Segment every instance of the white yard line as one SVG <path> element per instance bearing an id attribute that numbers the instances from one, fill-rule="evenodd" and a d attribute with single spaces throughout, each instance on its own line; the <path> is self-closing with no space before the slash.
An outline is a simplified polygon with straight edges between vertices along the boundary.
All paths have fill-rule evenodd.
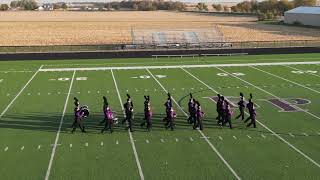
<path id="1" fill-rule="evenodd" d="M 228 72 L 218 67 L 215 67 L 221 71 L 225 72 L 226 73 L 235 78 L 239 79 L 239 80 L 248 84 L 255 88 L 260 90 L 261 91 L 265 92 L 265 93 L 270 95 L 276 98 L 286 102 L 285 100 L 265 90 L 245 80 Z M 320 119 L 320 117 L 317 116 L 309 112 L 308 111 L 297 106 L 293 106 L 299 110 L 304 112 L 317 119 Z"/>
<path id="2" fill-rule="evenodd" d="M 291 69 L 298 71 L 304 71 L 304 70 L 292 67 L 288 65 L 282 65 L 284 66 Z M 320 77 L 320 75 L 313 73 L 307 72 L 307 74 L 313 75 L 319 77 Z"/>
<path id="3" fill-rule="evenodd" d="M 207 137 L 201 130 L 197 129 L 199 133 L 200 133 L 203 138 L 204 136 L 204 138 L 211 148 L 218 156 L 228 168 L 232 173 L 235 177 L 236 179 L 241 180 L 241 179 L 238 175 L 230 165 L 224 158 L 221 154 L 211 142 L 205 137 Z M 146 69 L 153 78 L 163 90 L 167 93 L 168 93 L 167 89 L 161 84 L 151 72 L 149 69 Z M 184 114 L 187 118 L 188 117 L 187 113 L 186 113 L 173 97 L 172 98 L 172 99 L 179 108 Z"/>
<path id="4" fill-rule="evenodd" d="M 318 163 L 293 145 L 276 133 L 261 122 L 257 120 L 256 120 L 260 125 L 270 132 L 275 136 L 286 144 L 294 150 L 305 158 L 307 159 L 315 165 L 320 168 L 320 164 Z M 220 70 L 244 82 L 269 94 L 279 99 L 281 99 L 280 98 L 258 87 L 230 73 L 222 69 L 218 68 L 216 68 Z M 215 90 L 211 87 L 193 75 L 189 72 L 184 69 L 183 70 L 193 77 L 206 86 L 214 92 L 218 94 L 218 91 Z M 247 115 L 247 112 L 246 113 Z"/>
<path id="5" fill-rule="evenodd" d="M 0 120 L 3 116 L 8 110 L 15 101 L 20 95 L 24 90 L 30 83 L 38 73 L 41 69 L 43 66 L 42 64 L 40 67 L 33 75 L 28 81 L 22 88 L 14 98 L 2 112 L 0 115 Z"/>
<path id="6" fill-rule="evenodd" d="M 137 66 L 117 67 L 98 67 L 78 68 L 53 68 L 41 69 L 39 70 L 45 72 L 56 71 L 72 71 L 76 70 L 77 71 L 87 71 L 108 70 L 129 70 L 150 69 L 166 69 L 187 68 L 197 68 L 218 67 L 237 67 L 258 66 L 276 66 L 289 65 L 310 64 L 320 64 L 320 61 L 313 61 L 309 62 L 284 62 L 264 63 L 249 63 L 229 64 L 211 64 L 191 65 L 182 65 L 162 66 Z"/>
<path id="7" fill-rule="evenodd" d="M 314 89 L 308 87 L 298 83 L 285 78 L 269 72 L 263 70 L 252 66 L 249 66 L 252 68 L 257 70 L 261 72 L 263 72 L 267 74 L 283 80 L 291 83 L 304 88 L 317 93 L 320 93 L 320 91 L 318 91 Z"/>
<path id="8" fill-rule="evenodd" d="M 46 174 L 45 179 L 46 180 L 48 180 L 50 175 L 51 170 L 53 161 L 55 154 L 56 149 L 60 134 L 61 130 L 61 129 L 65 115 L 69 99 L 69 98 L 73 84 L 76 71 L 73 71 L 73 73 L 71 81 L 69 88 L 68 95 L 67 95 L 63 111 L 60 121 L 59 127 L 56 136 L 54 146 L 53 146 L 51 155 L 49 163 Z"/>
<path id="9" fill-rule="evenodd" d="M 144 176 L 140 162 L 137 151 L 135 145 L 135 143 L 134 143 L 132 134 L 128 128 L 128 132 L 129 134 L 130 140 L 134 154 L 137 166 L 139 171 L 140 179 L 143 180 L 144 180 Z M 116 90 L 119 100 L 121 108 L 123 112 L 124 117 L 125 116 L 124 107 L 123 109 L 123 104 L 120 93 L 118 87 L 117 82 L 114 75 L 113 71 L 111 68 L 111 72 L 114 83 Z"/>

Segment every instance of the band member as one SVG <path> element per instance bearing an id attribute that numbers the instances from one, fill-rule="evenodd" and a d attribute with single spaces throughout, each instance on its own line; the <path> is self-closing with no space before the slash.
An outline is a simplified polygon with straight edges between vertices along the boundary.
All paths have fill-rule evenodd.
<path id="1" fill-rule="evenodd" d="M 107 116 L 106 115 L 107 109 L 109 105 L 106 97 L 104 95 L 103 98 L 103 108 L 102 108 L 104 115 L 104 119 L 98 124 L 100 125 L 106 122 L 107 120 Z"/>
<path id="2" fill-rule="evenodd" d="M 224 120 L 224 111 L 223 109 L 224 97 L 219 94 L 217 95 L 218 99 L 216 106 L 217 106 L 216 111 L 217 109 L 218 116 L 216 117 L 217 123 L 218 124 L 222 125 L 222 124 Z"/>
<path id="3" fill-rule="evenodd" d="M 83 124 L 84 119 L 89 116 L 89 111 L 88 106 L 81 106 L 79 109 L 79 103 L 77 99 L 75 97 L 75 106 L 77 103 L 77 108 L 75 108 L 75 121 L 72 126 L 73 128 L 71 132 L 74 133 L 74 132 L 78 126 L 81 130 L 81 131 L 85 133 L 85 128 Z"/>
<path id="4" fill-rule="evenodd" d="M 105 97 L 103 97 L 104 101 L 103 111 L 104 113 L 104 121 L 105 125 L 103 129 L 101 131 L 102 134 L 105 130 L 110 130 L 111 134 L 113 131 L 113 121 L 114 117 L 112 109 L 109 106 L 107 100 Z"/>
<path id="5" fill-rule="evenodd" d="M 166 102 L 164 103 L 166 114 L 166 116 L 163 120 L 163 121 L 168 122 L 168 118 L 170 114 L 170 112 L 172 108 L 172 101 L 170 93 L 168 93 L 168 97 Z"/>
<path id="6" fill-rule="evenodd" d="M 231 121 L 232 113 L 229 102 L 226 100 L 224 100 L 225 108 L 225 112 L 224 116 L 225 115 L 224 119 L 223 126 L 227 123 L 229 124 L 229 128 L 232 129 L 232 125 Z"/>
<path id="7" fill-rule="evenodd" d="M 196 107 L 195 107 L 196 105 L 193 97 L 192 96 L 191 92 L 190 94 L 190 98 L 188 104 L 188 109 L 189 113 L 188 122 L 190 124 L 194 123 L 196 120 Z"/>
<path id="8" fill-rule="evenodd" d="M 144 96 L 145 100 L 144 105 L 144 118 L 145 122 L 141 123 L 141 127 L 143 127 L 146 123 L 147 125 L 147 130 L 150 131 L 152 126 L 152 119 L 151 121 L 152 115 L 151 104 L 150 100 L 150 96 Z"/>
<path id="9" fill-rule="evenodd" d="M 199 130 L 203 130 L 203 123 L 202 121 L 204 116 L 204 112 L 202 110 L 200 103 L 197 101 L 195 101 L 196 107 L 195 105 L 196 109 L 196 121 L 194 123 L 193 129 L 196 129 L 198 127 L 201 129 Z"/>
<path id="10" fill-rule="evenodd" d="M 244 121 L 245 123 L 250 120 L 252 121 L 248 124 L 247 123 L 247 127 L 250 127 L 251 125 L 255 126 L 253 127 L 256 128 L 256 112 L 254 104 L 252 100 L 252 94 L 250 94 L 250 98 L 248 104 L 247 103 L 247 108 L 249 112 L 249 117 Z"/>
<path id="11" fill-rule="evenodd" d="M 168 115 L 167 117 L 167 121 L 165 125 L 166 129 L 170 128 L 173 132 L 174 129 L 174 125 L 175 127 L 174 122 L 175 117 L 176 119 L 176 113 L 172 107 L 171 107 L 167 115 Z"/>
<path id="12" fill-rule="evenodd" d="M 125 104 L 123 105 L 125 113 L 125 118 L 122 122 L 122 124 L 126 122 L 128 122 L 128 128 L 129 128 L 131 132 L 133 132 L 132 123 L 134 117 L 133 114 L 133 103 L 131 98 L 129 94 L 127 94 L 127 100 Z"/>
<path id="13" fill-rule="evenodd" d="M 244 113 L 245 105 L 243 93 L 240 92 L 240 99 L 238 103 L 237 102 L 240 114 L 235 118 L 238 119 L 241 117 L 241 120 L 244 120 Z"/>

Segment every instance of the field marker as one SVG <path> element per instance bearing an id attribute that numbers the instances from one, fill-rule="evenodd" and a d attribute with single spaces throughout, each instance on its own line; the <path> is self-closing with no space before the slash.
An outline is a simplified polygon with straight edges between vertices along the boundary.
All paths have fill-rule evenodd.
<path id="1" fill-rule="evenodd" d="M 279 139 L 282 141 L 298 153 L 307 159 L 315 165 L 320 168 L 320 164 L 318 163 L 307 155 L 305 154 L 300 150 L 276 133 L 261 122 L 257 120 L 256 120 L 258 124 L 259 124 L 267 130 L 273 134 Z M 234 77 L 254 87 L 255 87 L 260 90 L 277 98 L 280 99 L 280 98 L 265 90 L 258 87 L 253 84 L 242 79 L 236 76 L 234 76 L 226 71 L 220 68 L 216 68 L 219 69 L 219 70 L 229 74 Z M 199 82 L 201 82 L 206 85 L 206 84 L 197 78 L 193 75 L 189 73 L 190 75 L 199 80 Z M 218 93 L 217 91 L 213 89 L 208 85 L 207 85 L 209 89 L 210 89 L 215 92 Z M 320 119 L 320 118 L 310 113 L 310 115 L 311 115 Z M 306 110 L 305 112 L 309 114 Z M 247 112 L 246 114 L 248 114 Z"/>
<path id="2" fill-rule="evenodd" d="M 236 178 L 236 179 L 241 180 L 241 179 L 229 164 L 223 157 L 220 153 L 211 142 L 207 139 L 205 139 L 206 141 L 212 149 L 218 156 L 228 168 Z M 148 72 L 159 85 L 167 94 L 169 92 L 166 89 L 151 72 L 149 69 L 146 69 Z M 174 104 L 178 105 L 176 106 L 180 108 L 181 112 L 183 112 L 186 117 L 188 117 L 188 115 L 181 107 L 173 97 L 172 96 L 172 100 L 176 103 Z M 204 133 L 198 129 L 196 130 L 204 137 L 205 137 Z"/>
<path id="3" fill-rule="evenodd" d="M 266 136 L 265 135 L 261 134 L 261 135 L 265 140 Z"/>
<path id="4" fill-rule="evenodd" d="M 38 145 L 37 149 L 40 150 L 41 146 L 42 145 Z"/>
<path id="5" fill-rule="evenodd" d="M 297 152 L 318 167 L 320 167 L 320 165 L 315 161 L 293 145 L 287 141 L 279 135 L 277 134 L 265 125 L 259 121 L 257 120 L 258 123 L 263 127 L 273 134 L 279 139 L 282 141 Z M 192 74 L 186 70 L 182 68 L 182 70 L 183 70 L 191 76 L 196 79 L 200 82 L 205 85 L 214 92 L 218 94 L 218 92 L 208 85 Z M 234 76 L 234 77 L 255 87 L 254 85 L 236 76 Z M 219 68 L 218 69 L 226 73 L 231 74 L 226 71 Z M 263 88 L 262 90 L 264 91 Z"/>
<path id="6" fill-rule="evenodd" d="M 87 148 L 89 146 L 88 142 L 86 142 L 85 145 Z"/>
<path id="7" fill-rule="evenodd" d="M 146 140 L 146 143 L 149 143 L 149 140 Z"/>
<path id="8" fill-rule="evenodd" d="M 282 65 L 284 66 L 298 71 L 303 71 L 300 69 L 296 68 L 286 65 Z M 313 73 L 307 72 L 307 74 L 313 75 L 319 77 L 320 77 L 320 75 Z"/>
<path id="9" fill-rule="evenodd" d="M 98 95 L 100 92 L 101 91 L 97 91 Z"/>
<path id="10" fill-rule="evenodd" d="M 235 136 L 232 137 L 236 140 L 238 138 Z"/>
<path id="11" fill-rule="evenodd" d="M 174 139 L 176 140 L 174 141 L 179 142 L 179 139 L 177 138 Z"/>
<path id="12" fill-rule="evenodd" d="M 119 143 L 119 141 L 117 139 L 116 142 L 117 146 Z"/>
<path id="13" fill-rule="evenodd" d="M 22 152 L 24 150 L 24 146 L 23 146 L 20 148 Z"/>
<path id="14" fill-rule="evenodd" d="M 204 137 L 200 136 L 202 137 L 199 138 L 207 139 L 211 138 L 206 136 Z"/>
<path id="15" fill-rule="evenodd" d="M 7 96 L 10 96 L 10 94 L 7 94 Z"/>
<path id="16" fill-rule="evenodd" d="M 219 137 L 219 138 L 222 142 L 223 138 L 220 136 Z"/>
<path id="17" fill-rule="evenodd" d="M 303 85 L 293 81 L 287 79 L 282 77 L 269 72 L 263 70 L 252 66 L 250 67 L 252 68 L 265 73 L 278 78 L 291 83 L 304 88 L 309 90 L 320 94 L 320 91 L 318 91 L 309 87 Z"/>
<path id="18" fill-rule="evenodd" d="M 43 72 L 68 71 L 94 71 L 103 70 L 101 71 L 110 70 L 130 70 L 153 69 L 157 69 L 166 68 L 170 69 L 187 68 L 198 68 L 219 67 L 238 67 L 259 66 L 268 66 L 266 65 L 274 66 L 291 65 L 312 64 L 320 64 L 320 61 L 312 61 L 310 62 L 283 62 L 263 63 L 248 63 L 228 64 L 211 64 L 191 65 L 182 65 L 162 66 L 130 66 L 124 67 L 126 66 L 110 67 L 97 67 L 77 68 L 54 68 L 40 69 L 39 71 Z"/>
<path id="19" fill-rule="evenodd" d="M 288 134 L 292 137 L 296 137 L 291 133 Z"/>
<path id="20" fill-rule="evenodd" d="M 310 136 L 306 133 L 301 133 L 305 136 Z"/>
<path id="21" fill-rule="evenodd" d="M 189 141 L 194 141 L 192 137 L 188 138 L 191 140 Z"/>
<path id="22" fill-rule="evenodd" d="M 248 135 L 247 136 L 250 140 L 252 137 Z"/>
<path id="23" fill-rule="evenodd" d="M 4 150 L 5 152 L 8 151 L 9 147 L 8 149 L 8 145 Z"/>
<path id="24" fill-rule="evenodd" d="M 134 154 L 137 166 L 139 171 L 140 179 L 143 180 L 144 180 L 144 176 L 140 162 L 137 151 L 135 145 L 135 144 L 133 140 L 132 133 L 131 133 L 129 128 L 128 127 L 128 131 L 130 139 L 130 140 Z M 124 110 L 122 101 L 118 87 L 117 82 L 114 75 L 113 70 L 114 69 L 110 69 L 111 71 L 112 76 L 114 83 L 118 96 L 121 108 L 122 108 L 123 113 L 124 117 L 125 116 L 125 112 L 123 110 Z M 118 144 L 118 141 L 117 142 Z"/>
<path id="25" fill-rule="evenodd" d="M 164 143 L 164 139 L 160 139 L 162 143 Z"/>
<path id="26" fill-rule="evenodd" d="M 65 115 L 67 107 L 69 100 L 69 98 L 73 84 L 76 71 L 73 71 L 73 73 L 71 81 L 69 88 L 68 95 L 67 95 L 63 111 L 60 121 L 59 127 L 57 132 L 54 145 L 52 151 L 48 167 L 45 178 L 45 180 L 48 180 L 50 175 L 52 165 L 55 154 L 56 149 L 58 142 L 61 130 L 62 125 Z"/>
<path id="27" fill-rule="evenodd" d="M 91 92 L 92 91 L 88 91 L 89 95 Z"/>
<path id="28" fill-rule="evenodd" d="M 0 115 L 0 120 L 3 116 L 8 110 L 15 101 L 20 95 L 24 90 L 30 83 L 38 73 L 41 69 L 43 66 L 42 64 L 40 67 L 27 82 L 18 93 L 14 98 L 2 112 Z"/>
<path id="29" fill-rule="evenodd" d="M 69 146 L 71 149 L 73 145 L 71 144 Z"/>

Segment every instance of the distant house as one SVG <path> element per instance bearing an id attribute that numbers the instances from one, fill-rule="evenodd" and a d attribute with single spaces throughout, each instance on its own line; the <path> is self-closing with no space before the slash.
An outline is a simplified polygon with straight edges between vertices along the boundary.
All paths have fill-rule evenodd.
<path id="1" fill-rule="evenodd" d="M 53 11 L 54 9 L 54 5 L 52 4 L 43 4 L 42 7 L 43 7 L 45 11 Z"/>
<path id="2" fill-rule="evenodd" d="M 301 6 L 285 12 L 284 15 L 284 22 L 287 24 L 297 24 L 313 26 L 319 26 L 320 28 L 320 6 L 308 7 Z"/>
<path id="3" fill-rule="evenodd" d="M 40 11 L 44 11 L 44 8 L 41 6 L 40 6 L 35 10 Z"/>

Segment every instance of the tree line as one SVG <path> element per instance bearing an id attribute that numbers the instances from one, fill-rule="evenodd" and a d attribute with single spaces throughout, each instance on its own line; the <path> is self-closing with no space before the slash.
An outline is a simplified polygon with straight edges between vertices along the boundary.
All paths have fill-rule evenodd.
<path id="1" fill-rule="evenodd" d="M 231 11 L 233 12 L 250 13 L 255 13 L 258 15 L 258 19 L 261 20 L 272 20 L 284 15 L 284 12 L 299 6 L 315 6 L 316 4 L 316 0 L 294 0 L 290 1 L 286 0 L 271 0 L 259 1 L 253 0 L 251 1 L 244 1 L 236 5 L 231 7 Z"/>

